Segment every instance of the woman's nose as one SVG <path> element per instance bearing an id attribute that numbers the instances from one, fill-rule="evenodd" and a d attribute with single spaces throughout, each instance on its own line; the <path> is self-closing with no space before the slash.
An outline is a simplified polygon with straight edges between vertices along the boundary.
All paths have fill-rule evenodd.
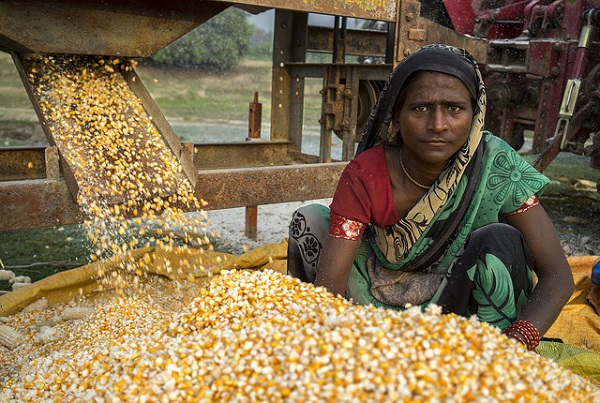
<path id="1" fill-rule="evenodd" d="M 440 107 L 436 107 L 432 109 L 429 120 L 430 129 L 436 132 L 442 132 L 448 129 L 448 119 L 447 115 L 444 109 Z"/>

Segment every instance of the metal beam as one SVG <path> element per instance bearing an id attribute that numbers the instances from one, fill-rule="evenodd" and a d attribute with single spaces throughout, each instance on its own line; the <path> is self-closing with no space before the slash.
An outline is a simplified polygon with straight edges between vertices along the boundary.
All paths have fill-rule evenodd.
<path id="1" fill-rule="evenodd" d="M 318 78 L 324 78 L 325 68 L 335 66 L 341 66 L 352 67 L 357 69 L 360 79 L 365 80 L 386 80 L 394 67 L 390 64 L 361 64 L 341 63 L 337 64 L 331 63 L 287 63 L 286 65 L 291 75 L 301 75 L 305 77 Z"/>
<path id="2" fill-rule="evenodd" d="M 317 156 L 311 156 L 294 152 L 290 148 L 291 142 L 275 142 L 259 139 L 254 139 L 244 142 L 229 142 L 193 144 L 194 166 L 198 170 L 234 168 L 240 168 L 313 163 L 317 161 Z M 12 181 L 32 179 L 46 179 L 48 172 L 47 147 L 41 146 L 34 146 L 30 147 L 18 147 L 0 148 L 0 181 Z"/>
<path id="3" fill-rule="evenodd" d="M 195 195 L 207 202 L 206 210 L 211 210 L 324 198 L 331 197 L 346 163 L 337 163 L 282 166 L 198 171 Z M 54 181 L 37 179 L 31 180 L 0 182 L 0 231 L 7 230 L 48 227 L 82 222 L 83 215 L 70 193 L 64 180 Z"/>
<path id="4" fill-rule="evenodd" d="M 48 227 L 59 225 L 81 222 L 83 218 L 78 206 L 73 199 L 65 181 L 49 181 L 41 179 L 5 182 L 0 182 L 0 230 L 7 230 Z"/>
<path id="5" fill-rule="evenodd" d="M 245 168 L 262 166 L 287 165 L 295 163 L 288 155 L 288 151 L 290 146 L 290 142 L 272 142 L 259 139 L 254 139 L 246 142 L 224 143 L 198 144 L 194 145 L 194 163 L 196 168 L 201 170 L 212 169 L 237 168 Z"/>
<path id="6" fill-rule="evenodd" d="M 333 163 L 269 167 L 245 169 L 237 169 L 202 171 L 198 173 L 197 185 L 195 190 L 196 196 L 208 202 L 206 209 L 211 210 L 246 206 L 251 205 L 261 205 L 332 197 L 342 171 L 347 163 L 343 162 Z"/>
<path id="7" fill-rule="evenodd" d="M 346 34 L 346 47 L 345 51 L 346 55 L 385 57 L 387 38 L 387 31 L 363 30 L 347 29 Z M 310 51 L 330 53 L 333 51 L 334 32 L 332 28 L 317 26 L 309 26 L 308 31 L 307 50 Z"/>
<path id="8" fill-rule="evenodd" d="M 45 147 L 12 147 L 10 148 L 0 148 L 0 181 L 4 181 L 30 179 L 39 179 L 46 178 L 45 161 Z"/>

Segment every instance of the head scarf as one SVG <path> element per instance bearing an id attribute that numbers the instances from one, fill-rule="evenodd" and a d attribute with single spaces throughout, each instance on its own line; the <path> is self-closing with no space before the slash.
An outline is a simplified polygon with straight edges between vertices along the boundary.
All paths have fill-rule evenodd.
<path id="1" fill-rule="evenodd" d="M 403 60 L 392 72 L 368 120 L 362 140 L 359 144 L 357 154 L 385 140 L 388 135 L 396 103 L 403 87 L 414 73 L 421 71 L 431 71 L 449 74 L 461 80 L 475 99 L 474 115 L 468 138 L 463 146 L 457 151 L 448 165 L 421 200 L 396 224 L 387 228 L 373 227 L 374 242 L 389 264 L 395 266 L 407 259 L 412 260 L 416 252 L 411 253 L 411 248 L 432 222 L 436 214 L 450 198 L 474 156 L 482 138 L 486 101 L 484 84 L 476 62 L 466 50 L 451 46 L 435 44 L 425 46 Z M 472 163 L 468 174 L 475 182 L 478 174 Z M 421 270 L 423 267 L 415 267 L 414 270 Z"/>
<path id="2" fill-rule="evenodd" d="M 388 137 L 392 116 L 400 94 L 409 77 L 420 71 L 430 71 L 448 74 L 460 79 L 467 88 L 473 99 L 477 101 L 474 110 L 474 117 L 483 117 L 485 113 L 486 96 L 482 78 L 476 62 L 473 58 L 465 49 L 441 44 L 432 44 L 424 46 L 401 61 L 390 75 L 366 124 L 364 132 L 358 146 L 356 154 L 374 146 Z"/>

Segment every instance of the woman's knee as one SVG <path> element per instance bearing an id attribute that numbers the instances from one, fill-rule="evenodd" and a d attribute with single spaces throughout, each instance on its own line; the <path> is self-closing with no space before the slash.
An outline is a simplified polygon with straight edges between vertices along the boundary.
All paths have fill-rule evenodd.
<path id="1" fill-rule="evenodd" d="M 516 267 L 531 268 L 533 264 L 533 258 L 529 249 L 520 231 L 512 226 L 502 223 L 494 223 L 485 226 L 473 231 L 466 243 L 464 253 L 467 255 L 482 257 L 487 254 L 494 255 L 502 261 L 509 267 L 516 269 Z"/>
<path id="2" fill-rule="evenodd" d="M 292 219 L 290 225 L 290 239 L 296 239 L 307 233 L 313 234 L 320 239 L 326 236 L 329 224 L 329 207 L 319 204 L 311 204 L 298 208 L 292 215 Z"/>
<path id="3" fill-rule="evenodd" d="M 469 237 L 468 243 L 474 245 L 485 247 L 485 245 L 494 244 L 501 245 L 502 248 L 511 249 L 524 245 L 524 240 L 522 235 L 519 230 L 507 224 L 501 223 L 493 223 L 477 229 L 472 232 Z"/>
<path id="4" fill-rule="evenodd" d="M 306 282 L 313 282 L 316 276 L 316 271 L 321 251 L 326 237 L 328 233 L 329 219 L 329 208 L 323 205 L 317 204 L 310 204 L 312 205 L 303 206 L 296 210 L 293 214 L 289 229 L 288 250 L 288 274 L 298 278 Z"/>

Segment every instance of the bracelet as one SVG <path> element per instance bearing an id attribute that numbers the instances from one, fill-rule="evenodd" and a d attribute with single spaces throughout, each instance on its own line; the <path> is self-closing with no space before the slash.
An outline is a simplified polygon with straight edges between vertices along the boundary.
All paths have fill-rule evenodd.
<path id="1" fill-rule="evenodd" d="M 518 332 L 508 329 L 506 329 L 504 333 L 507 337 L 512 338 L 516 340 L 526 349 L 527 349 L 527 345 L 526 340 L 525 340 L 523 335 Z"/>
<path id="2" fill-rule="evenodd" d="M 520 342 L 529 350 L 533 350 L 539 345 L 541 338 L 540 334 L 537 328 L 532 324 L 524 320 L 518 320 L 513 322 L 509 327 L 505 329 L 504 334 L 510 337 L 514 338 Z"/>
<path id="3" fill-rule="evenodd" d="M 600 260 L 598 260 L 592 269 L 591 280 L 594 285 L 600 285 Z"/>

